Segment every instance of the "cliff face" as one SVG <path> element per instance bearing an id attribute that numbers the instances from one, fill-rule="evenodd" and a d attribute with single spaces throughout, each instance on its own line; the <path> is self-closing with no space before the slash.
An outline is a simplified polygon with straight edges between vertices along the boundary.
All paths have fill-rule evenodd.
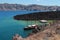
<path id="1" fill-rule="evenodd" d="M 49 11 L 56 10 L 60 10 L 60 6 L 45 6 L 32 4 L 33 5 L 27 5 L 15 4 L 0 4 L 0 10 L 51 10 Z"/>
<path id="2" fill-rule="evenodd" d="M 14 19 L 19 20 L 55 20 L 60 19 L 60 11 L 51 11 L 47 12 L 37 12 L 29 14 L 18 15 L 14 16 Z"/>

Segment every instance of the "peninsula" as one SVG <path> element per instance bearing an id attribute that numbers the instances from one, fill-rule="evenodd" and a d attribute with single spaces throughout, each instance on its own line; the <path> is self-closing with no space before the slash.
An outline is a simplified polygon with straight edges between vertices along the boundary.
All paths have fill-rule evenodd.
<path id="1" fill-rule="evenodd" d="M 60 11 L 50 11 L 46 12 L 37 12 L 28 14 L 18 15 L 14 16 L 14 19 L 19 20 L 56 20 L 60 19 Z"/>

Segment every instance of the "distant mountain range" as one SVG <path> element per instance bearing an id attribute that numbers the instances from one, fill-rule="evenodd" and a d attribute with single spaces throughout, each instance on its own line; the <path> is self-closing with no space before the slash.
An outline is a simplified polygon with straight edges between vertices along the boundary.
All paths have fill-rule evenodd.
<path id="1" fill-rule="evenodd" d="M 0 10 L 29 10 L 27 11 L 36 10 L 46 10 L 51 11 L 60 10 L 60 6 L 46 6 L 33 4 L 31 5 L 27 5 L 15 4 L 0 4 Z"/>

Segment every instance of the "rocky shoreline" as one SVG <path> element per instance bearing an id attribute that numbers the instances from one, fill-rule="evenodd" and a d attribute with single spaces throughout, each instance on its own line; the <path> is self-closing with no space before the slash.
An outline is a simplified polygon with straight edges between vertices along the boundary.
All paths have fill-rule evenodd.
<path id="1" fill-rule="evenodd" d="M 18 35 L 14 36 L 14 37 L 18 38 L 15 40 L 60 40 L 60 20 L 56 20 L 55 22 L 54 20 L 54 24 L 49 26 L 46 27 L 48 28 L 44 28 L 46 29 L 42 31 L 37 33 L 38 34 L 35 34 L 31 35 L 26 38 L 22 38 L 22 37 Z"/>
<path id="2" fill-rule="evenodd" d="M 60 18 L 60 11 L 50 11 L 46 12 L 37 12 L 28 14 L 18 15 L 14 16 L 13 18 L 16 20 L 59 20 Z"/>

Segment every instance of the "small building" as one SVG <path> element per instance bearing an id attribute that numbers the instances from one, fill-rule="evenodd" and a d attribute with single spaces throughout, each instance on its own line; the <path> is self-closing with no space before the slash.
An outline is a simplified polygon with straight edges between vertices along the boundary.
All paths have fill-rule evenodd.
<path id="1" fill-rule="evenodd" d="M 48 21 L 46 20 L 40 20 L 40 25 L 43 26 L 47 26 L 48 25 Z"/>
<path id="2" fill-rule="evenodd" d="M 40 20 L 41 23 L 47 23 L 49 21 L 45 20 Z"/>

